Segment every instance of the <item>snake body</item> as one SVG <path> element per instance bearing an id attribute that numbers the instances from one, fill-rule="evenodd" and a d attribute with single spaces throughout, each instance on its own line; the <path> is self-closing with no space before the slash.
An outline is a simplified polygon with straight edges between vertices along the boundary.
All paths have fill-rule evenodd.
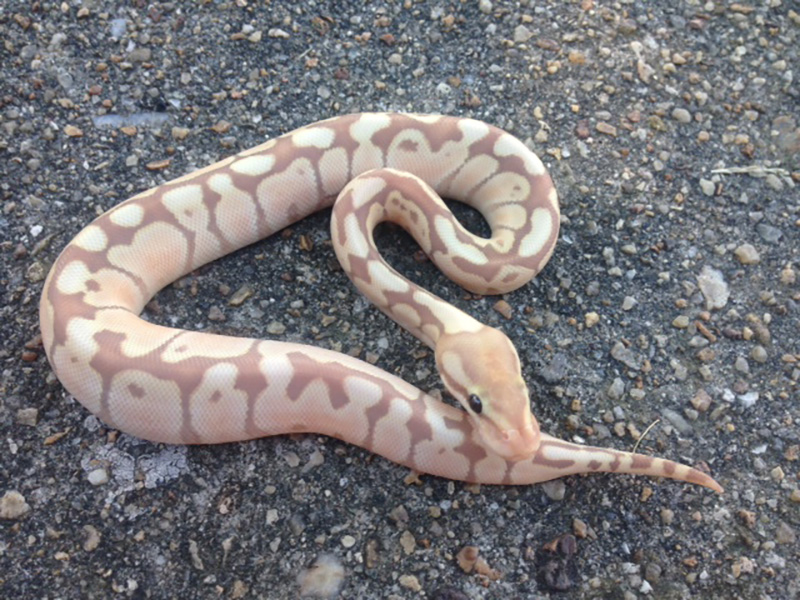
<path id="1" fill-rule="evenodd" d="M 376 113 L 342 116 L 312 124 L 133 197 L 105 213 L 77 234 L 56 260 L 45 283 L 39 308 L 42 336 L 49 362 L 66 389 L 108 425 L 144 439 L 175 444 L 213 444 L 295 432 L 314 432 L 340 438 L 416 470 L 452 479 L 493 484 L 532 484 L 571 474 L 599 471 L 664 476 L 722 490 L 707 474 L 668 460 L 561 441 L 539 431 L 515 347 L 501 331 L 486 326 L 401 276 L 380 258 L 371 233 L 380 221 L 394 221 L 408 229 L 435 263 L 463 287 L 480 294 L 502 293 L 525 285 L 548 261 L 558 236 L 559 212 L 556 192 L 540 160 L 513 136 L 479 121 L 450 117 Z M 384 312 L 433 349 L 442 380 L 464 410 L 438 401 L 397 377 L 351 356 L 306 345 L 223 336 L 159 326 L 137 316 L 159 289 L 205 263 L 276 232 L 335 201 L 331 229 L 335 253 L 355 285 Z M 491 239 L 478 238 L 459 226 L 440 197 L 457 199 L 481 211 L 492 230 Z"/>

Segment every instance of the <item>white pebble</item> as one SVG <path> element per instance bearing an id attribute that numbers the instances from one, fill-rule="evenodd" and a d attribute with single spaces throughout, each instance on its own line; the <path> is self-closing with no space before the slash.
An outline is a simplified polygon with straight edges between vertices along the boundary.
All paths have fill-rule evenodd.
<path id="1" fill-rule="evenodd" d="M 522 43 L 526 42 L 534 35 L 528 28 L 523 25 L 520 25 L 515 28 L 514 33 L 514 42 L 518 43 Z"/>
<path id="2" fill-rule="evenodd" d="M 687 110 L 683 108 L 675 108 L 672 113 L 672 117 L 676 120 L 681 123 L 690 123 L 692 118 L 691 113 Z"/>
<path id="3" fill-rule="evenodd" d="M 107 470 L 103 467 L 92 470 L 89 472 L 87 476 L 89 483 L 95 486 L 105 485 L 109 480 L 109 475 Z"/>
<path id="4" fill-rule="evenodd" d="M 317 598 L 332 598 L 338 593 L 344 579 L 345 571 L 343 566 L 338 558 L 329 554 L 323 554 L 318 556 L 314 564 L 309 568 L 302 571 L 298 576 L 301 596 Z"/>
<path id="5" fill-rule="evenodd" d="M 442 82 L 437 85 L 436 90 L 436 94 L 440 96 L 446 96 L 451 94 L 452 90 L 451 86 L 446 83 Z"/>
<path id="6" fill-rule="evenodd" d="M 698 284 L 706 301 L 706 308 L 709 310 L 722 308 L 727 304 L 730 294 L 728 285 L 724 280 L 723 275 L 720 271 L 708 266 L 704 266 L 700 274 L 697 278 Z"/>
<path id="7" fill-rule="evenodd" d="M 703 193 L 707 196 L 713 196 L 715 192 L 716 188 L 715 183 L 707 179 L 700 179 L 700 186 Z"/>
<path id="8" fill-rule="evenodd" d="M 759 397 L 758 392 L 748 392 L 739 396 L 739 399 L 742 405 L 746 409 L 751 408 L 758 401 Z"/>

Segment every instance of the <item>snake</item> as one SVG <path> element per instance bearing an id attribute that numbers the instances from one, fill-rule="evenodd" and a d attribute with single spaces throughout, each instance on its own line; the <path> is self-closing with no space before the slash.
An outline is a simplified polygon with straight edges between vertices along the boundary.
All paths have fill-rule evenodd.
<path id="1" fill-rule="evenodd" d="M 431 261 L 460 286 L 478 296 L 508 293 L 528 283 L 548 261 L 556 245 L 561 219 L 557 191 L 541 160 L 522 141 L 499 128 L 471 118 L 395 113 L 363 113 L 337 116 L 308 125 L 122 201 L 84 227 L 54 260 L 42 290 L 39 310 L 42 342 L 51 367 L 68 393 L 111 428 L 154 442 L 173 444 L 217 444 L 291 433 L 313 433 L 341 439 L 418 472 L 455 480 L 486 484 L 528 485 L 574 474 L 609 472 L 665 477 L 701 485 L 721 493 L 723 488 L 705 472 L 671 460 L 561 440 L 540 431 L 518 353 L 506 333 L 486 325 L 402 276 L 381 257 L 374 240 L 374 227 L 389 220 L 408 230 Z M 163 326 L 140 316 L 157 291 L 211 261 L 275 233 L 313 213 L 331 207 L 331 242 L 342 267 L 358 289 L 377 307 L 431 349 L 443 386 L 455 402 L 444 401 L 440 391 L 427 393 L 367 361 L 328 349 L 288 341 L 253 339 Z M 480 212 L 492 232 L 489 238 L 475 235 L 461 225 L 441 198 L 462 202 Z"/>

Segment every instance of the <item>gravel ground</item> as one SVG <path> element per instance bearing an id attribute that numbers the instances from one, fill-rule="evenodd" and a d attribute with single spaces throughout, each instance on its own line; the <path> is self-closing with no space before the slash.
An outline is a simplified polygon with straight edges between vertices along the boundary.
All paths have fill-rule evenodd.
<path id="1" fill-rule="evenodd" d="M 0 596 L 8 598 L 296 598 L 314 574 L 341 584 L 340 598 L 796 598 L 800 593 L 800 442 L 798 308 L 800 141 L 800 6 L 787 0 L 717 2 L 569 1 L 357 2 L 219 1 L 206 3 L 6 0 L 0 6 L 0 249 L 2 383 L 0 387 Z M 93 217 L 130 195 L 307 123 L 337 114 L 370 110 L 448 113 L 479 118 L 517 134 L 542 156 L 560 191 L 563 213 L 562 239 L 549 265 L 534 282 L 503 299 L 469 297 L 419 258 L 409 238 L 394 227 L 381 228 L 380 245 L 396 268 L 488 323 L 503 328 L 518 345 L 543 429 L 559 437 L 657 454 L 707 468 L 727 490 L 723 496 L 677 482 L 595 474 L 522 488 L 477 486 L 421 477 L 358 448 L 315 435 L 282 437 L 216 447 L 170 447 L 151 444 L 106 429 L 62 389 L 47 364 L 38 335 L 38 299 L 43 279 L 60 249 Z M 336 265 L 329 241 L 328 214 L 322 212 L 282 234 L 202 268 L 162 292 L 148 309 L 150 319 L 190 328 L 308 342 L 361 356 L 429 391 L 441 387 L 431 358 L 421 345 L 361 298 Z M 457 213 L 476 231 L 484 225 L 470 210 Z"/>

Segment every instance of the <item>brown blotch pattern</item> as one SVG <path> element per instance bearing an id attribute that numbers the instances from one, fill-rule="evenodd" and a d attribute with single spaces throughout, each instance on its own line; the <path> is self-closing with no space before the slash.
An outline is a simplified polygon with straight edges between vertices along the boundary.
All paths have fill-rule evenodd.
<path id="1" fill-rule="evenodd" d="M 392 375 L 352 358 L 315 348 L 249 339 L 232 346 L 229 339 L 202 333 L 192 334 L 192 344 L 182 342 L 185 331 L 155 326 L 135 316 L 158 289 L 217 256 L 247 245 L 335 202 L 331 186 L 343 186 L 360 175 L 355 164 L 391 168 L 390 154 L 422 175 L 440 164 L 438 180 L 422 182 L 391 172 L 381 172 L 388 186 L 369 204 L 383 206 L 376 219 L 363 219 L 370 208 L 356 206 L 346 192 L 340 201 L 343 214 L 357 213 L 360 233 L 370 246 L 365 255 L 353 249 L 341 221 L 334 221 L 333 234 L 341 244 L 351 276 L 362 290 L 376 286 L 368 270 L 382 258 L 373 252 L 371 230 L 382 218 L 395 219 L 418 232 L 418 240 L 432 259 L 466 285 L 486 291 L 515 289 L 537 273 L 550 256 L 558 235 L 559 212 L 547 173 L 532 175 L 524 167 L 529 157 L 494 153 L 504 131 L 476 124 L 472 130 L 486 133 L 469 143 L 462 128 L 468 121 L 450 117 L 422 119 L 400 114 L 359 114 L 336 117 L 293 132 L 134 197 L 96 219 L 81 243 L 70 243 L 55 262 L 46 281 L 40 301 L 40 320 L 45 351 L 68 390 L 106 422 L 140 437 L 172 443 L 217 443 L 293 431 L 314 431 L 336 435 L 369 448 L 381 444 L 374 436 L 379 422 L 404 428 L 406 442 L 383 449 L 387 458 L 414 468 L 423 463 L 432 474 L 495 483 L 526 484 L 570 473 L 601 470 L 667 475 L 721 490 L 706 474 L 675 463 L 545 439 L 531 461 L 508 463 L 496 473 L 477 473 L 476 466 L 489 455 L 464 412 L 435 400 Z M 456 244 L 482 259 L 473 260 L 450 247 L 435 222 L 452 216 L 429 190 L 447 192 L 472 159 L 488 156 L 499 165 L 494 173 L 471 179 L 475 184 L 461 200 L 481 209 L 480 188 L 501 172 L 524 178 L 529 188 L 526 195 L 517 183 L 507 190 L 508 199 L 492 198 L 494 209 L 508 200 L 523 208 L 526 218 L 511 228 L 513 243 L 508 248 L 508 225 L 492 229 L 498 240 L 479 241 L 454 222 L 452 229 Z M 380 389 L 380 400 L 363 410 L 368 431 L 328 431 L 325 424 L 305 413 L 293 412 L 292 403 L 314 379 L 326 383 L 328 408 L 336 410 L 361 406 L 361 398 L 350 396 L 344 383 L 347 377 L 359 378 Z M 413 307 L 427 331 L 408 327 L 430 344 L 450 321 L 450 305 L 432 310 L 415 302 L 422 290 L 409 288 L 381 290 L 387 302 L 380 308 L 395 318 L 393 307 L 403 304 Z M 193 231 L 166 208 L 165 195 L 184 186 L 199 186 L 208 221 L 204 231 Z M 204 375 L 217 367 L 236 375 L 232 387 L 212 382 L 207 402 L 226 416 L 218 426 L 193 403 L 193 396 L 204 384 Z M 250 219 L 249 231 L 227 231 L 218 213 L 222 196 L 209 186 L 214 175 L 226 175 L 242 202 L 227 209 L 226 224 Z M 550 215 L 551 231 L 533 257 L 514 256 L 535 223 L 532 216 L 537 209 Z M 168 231 L 159 248 L 135 247 L 142 255 L 122 268 L 111 263 L 108 255 L 132 249 L 141 231 Z M 268 360 L 292 369 L 288 383 L 268 380 L 263 367 Z M 129 314 L 131 328 L 113 331 L 101 325 L 103 316 Z M 455 472 L 447 457 L 455 453 L 470 465 L 468 473 Z M 241 161 L 261 156 L 268 167 L 259 172 Z M 216 350 L 227 345 L 241 349 L 229 356 L 218 356 Z M 289 181 L 292 189 L 271 189 L 270 181 Z M 169 264 L 155 263 L 164 252 L 176 256 Z M 408 208 L 421 197 L 425 211 Z M 561 459 L 547 456 L 555 448 Z M 358 154 L 369 144 L 369 156 Z M 272 355 L 261 355 L 266 343 Z M 190 208 L 182 216 L 198 216 Z M 112 283 L 103 274 L 116 273 Z M 484 215 L 492 226 L 492 212 Z M 305 143 L 297 143 L 301 130 Z M 96 305 L 101 295 L 106 305 Z"/>

